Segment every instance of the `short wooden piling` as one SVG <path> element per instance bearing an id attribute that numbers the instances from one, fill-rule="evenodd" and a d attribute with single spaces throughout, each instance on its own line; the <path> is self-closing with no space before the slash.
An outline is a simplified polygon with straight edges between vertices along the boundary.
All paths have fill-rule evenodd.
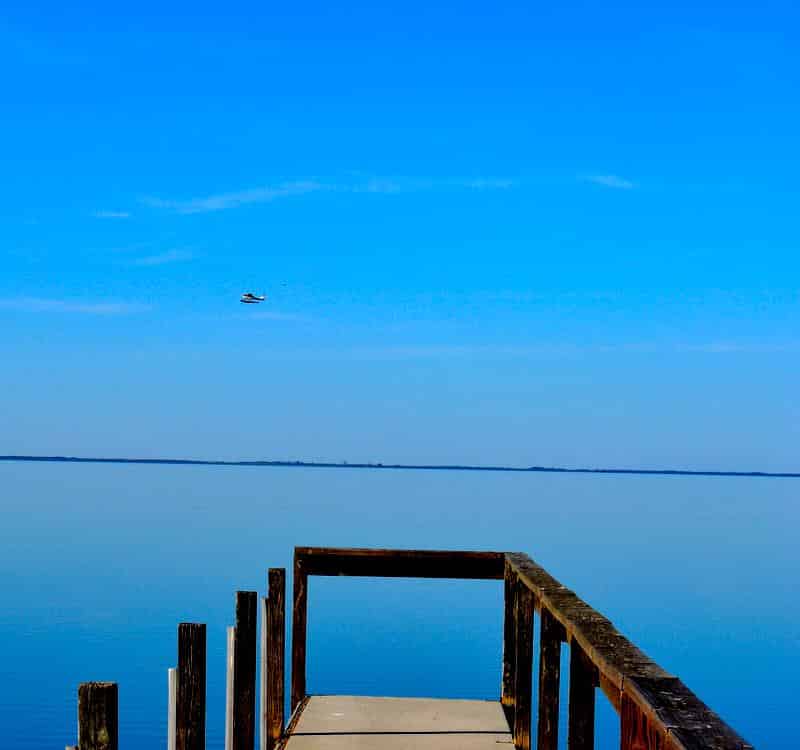
<path id="1" fill-rule="evenodd" d="M 595 689 L 599 684 L 598 670 L 583 651 L 578 643 L 573 639 L 570 645 L 569 708 L 568 731 L 568 750 L 594 750 L 595 697 Z"/>
<path id="2" fill-rule="evenodd" d="M 501 693 L 501 702 L 510 724 L 513 724 L 515 700 L 514 696 L 516 675 L 515 667 L 516 659 L 516 601 L 517 577 L 510 565 L 506 561 L 504 576 L 504 616 L 503 661 Z"/>
<path id="3" fill-rule="evenodd" d="M 293 713 L 306 696 L 306 648 L 307 626 L 307 596 L 308 576 L 296 549 L 293 574 L 293 608 L 292 631 L 291 709 Z"/>
<path id="4" fill-rule="evenodd" d="M 516 648 L 515 653 L 514 719 L 513 726 L 514 744 L 517 750 L 530 750 L 531 743 L 532 678 L 534 597 L 530 589 L 519 581 L 516 585 L 516 624 L 514 640 Z"/>
<path id="5" fill-rule="evenodd" d="M 89 682 L 80 684 L 78 694 L 78 717 L 79 731 L 78 744 L 79 750 L 118 750 L 118 685 L 112 682 Z"/>
<path id="6" fill-rule="evenodd" d="M 195 623 L 180 623 L 178 629 L 178 677 L 176 707 L 176 750 L 205 750 L 206 690 L 206 625 Z"/>
<path id="7" fill-rule="evenodd" d="M 225 721 L 224 750 L 232 750 L 233 737 L 233 709 L 234 703 L 233 686 L 234 664 L 235 634 L 235 627 L 229 626 L 226 632 L 227 637 L 226 662 L 226 696 Z"/>
<path id="8" fill-rule="evenodd" d="M 177 683 L 177 668 L 168 668 L 168 697 L 167 720 L 167 750 L 176 750 L 176 738 L 177 734 L 176 723 Z"/>
<path id="9" fill-rule="evenodd" d="M 260 597 L 260 604 L 261 628 L 259 635 L 259 657 L 260 661 L 259 680 L 259 750 L 266 750 L 267 746 L 268 724 L 266 696 L 267 692 L 267 621 L 268 617 L 267 612 L 267 597 Z"/>
<path id="10" fill-rule="evenodd" d="M 558 731 L 561 645 L 563 638 L 563 627 L 546 608 L 542 606 L 541 615 L 540 642 L 538 718 L 537 739 L 537 750 L 558 750 Z"/>
<path id="11" fill-rule="evenodd" d="M 283 735 L 284 727 L 285 661 L 285 568 L 270 568 L 268 574 L 267 621 L 264 625 L 267 631 L 267 698 L 266 702 L 267 718 L 267 750 L 272 750 Z"/>
<path id="12" fill-rule="evenodd" d="M 234 640 L 233 705 L 232 750 L 254 750 L 255 726 L 255 693 L 257 637 L 257 612 L 258 596 L 256 592 L 237 591 L 236 596 L 236 620 Z"/>

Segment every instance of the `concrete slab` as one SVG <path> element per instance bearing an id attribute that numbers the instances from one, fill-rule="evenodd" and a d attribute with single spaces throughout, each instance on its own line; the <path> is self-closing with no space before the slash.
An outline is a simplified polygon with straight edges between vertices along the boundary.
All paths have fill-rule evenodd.
<path id="1" fill-rule="evenodd" d="M 374 750 L 378 748 L 397 750 L 412 748 L 423 750 L 497 750 L 499 745 L 514 746 L 500 701 L 483 701 L 417 698 L 387 698 L 344 696 L 311 696 L 286 744 L 287 750 L 341 750 L 348 747 L 357 750 Z"/>

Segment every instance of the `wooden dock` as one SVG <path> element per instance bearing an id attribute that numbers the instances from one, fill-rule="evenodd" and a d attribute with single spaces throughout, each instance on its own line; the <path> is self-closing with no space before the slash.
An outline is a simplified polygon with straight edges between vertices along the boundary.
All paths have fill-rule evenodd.
<path id="1" fill-rule="evenodd" d="M 319 750 L 397 748 L 488 750 L 505 744 L 519 750 L 558 750 L 560 734 L 566 733 L 568 750 L 591 750 L 594 746 L 596 692 L 602 690 L 620 717 L 621 750 L 753 750 L 751 746 L 680 681 L 646 656 L 605 618 L 523 553 L 350 549 L 297 547 L 294 556 L 291 626 L 292 632 L 289 721 L 285 716 L 286 578 L 284 568 L 268 570 L 268 596 L 262 600 L 260 692 L 256 684 L 258 593 L 236 592 L 236 626 L 230 629 L 226 750 L 254 750 L 257 722 L 261 750 Z M 308 582 L 310 576 L 352 576 L 498 580 L 504 587 L 503 657 L 497 701 L 308 695 L 306 684 L 306 654 Z M 170 695 L 169 750 L 205 750 L 205 625 L 181 623 L 178 630 L 178 662 Z M 117 686 L 112 683 L 86 683 L 79 688 L 79 750 L 117 750 Z M 561 644 L 569 645 L 568 720 L 560 726 Z M 539 669 L 534 681 L 533 656 L 537 646 Z M 539 617 L 538 638 L 534 641 L 534 617 Z"/>

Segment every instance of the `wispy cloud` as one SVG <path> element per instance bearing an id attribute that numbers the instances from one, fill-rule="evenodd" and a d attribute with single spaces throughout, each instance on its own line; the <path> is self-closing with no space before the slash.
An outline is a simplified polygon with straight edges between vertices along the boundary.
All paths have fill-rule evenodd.
<path id="1" fill-rule="evenodd" d="M 142 202 L 151 207 L 169 210 L 181 214 L 191 214 L 211 212 L 234 208 L 250 204 L 270 202 L 277 199 L 317 192 L 330 188 L 317 181 L 310 180 L 281 183 L 277 185 L 250 189 L 185 200 L 168 200 L 151 197 L 144 198 Z"/>
<path id="2" fill-rule="evenodd" d="M 152 307 L 142 304 L 107 300 L 95 301 L 26 297 L 0 299 L 0 309 L 9 309 L 22 312 L 39 313 L 75 313 L 99 315 L 109 315 L 128 314 L 148 311 Z"/>
<path id="3" fill-rule="evenodd" d="M 156 266 L 191 260 L 195 256 L 190 251 L 178 249 L 174 249 L 162 253 L 139 258 L 133 261 L 134 265 L 141 266 Z"/>
<path id="4" fill-rule="evenodd" d="M 97 211 L 92 215 L 96 218 L 103 219 L 126 219 L 130 217 L 130 212 L 124 211 L 116 211 L 105 210 L 101 211 Z"/>
<path id="5" fill-rule="evenodd" d="M 441 189 L 494 190 L 511 188 L 516 184 L 514 180 L 495 178 L 452 178 L 444 179 L 388 177 L 366 177 L 359 180 L 347 182 L 313 179 L 288 181 L 265 186 L 183 200 L 164 199 L 150 196 L 142 199 L 142 203 L 153 208 L 166 210 L 181 214 L 192 214 L 219 211 L 254 204 L 271 202 L 278 199 L 318 193 L 359 193 L 390 194 L 427 191 Z"/>
<path id="6" fill-rule="evenodd" d="M 638 186 L 634 182 L 616 175 L 611 174 L 607 175 L 593 175 L 584 177 L 582 180 L 609 188 L 627 190 L 633 189 Z"/>

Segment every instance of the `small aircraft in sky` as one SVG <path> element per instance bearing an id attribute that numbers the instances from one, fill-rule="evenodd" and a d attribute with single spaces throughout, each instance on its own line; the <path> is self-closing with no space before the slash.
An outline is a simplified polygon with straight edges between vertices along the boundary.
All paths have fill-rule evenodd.
<path id="1" fill-rule="evenodd" d="M 240 303 L 251 304 L 257 304 L 265 300 L 267 296 L 261 296 L 252 294 L 252 293 L 243 293 L 240 299 Z"/>

